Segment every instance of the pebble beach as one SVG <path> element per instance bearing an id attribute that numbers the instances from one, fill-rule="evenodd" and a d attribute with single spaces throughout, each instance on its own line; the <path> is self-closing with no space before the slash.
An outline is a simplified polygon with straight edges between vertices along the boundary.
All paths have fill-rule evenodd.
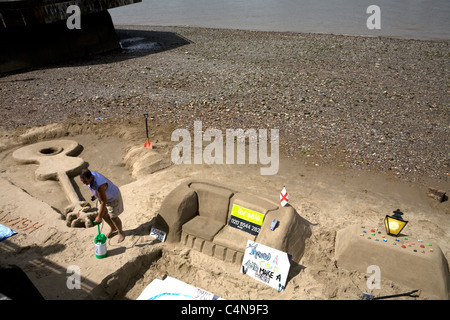
<path id="1" fill-rule="evenodd" d="M 372 37 L 280 32 L 268 32 L 182 27 L 116 26 L 123 49 L 39 68 L 0 75 L 0 125 L 5 135 L 32 127 L 58 122 L 91 122 L 140 117 L 148 111 L 152 125 L 167 125 L 192 129 L 194 121 L 202 121 L 204 131 L 209 127 L 221 130 L 236 128 L 249 129 L 280 129 L 280 149 L 286 156 L 304 160 L 316 165 L 327 165 L 379 171 L 414 182 L 434 181 L 447 182 L 450 175 L 449 144 L 450 41 L 425 41 Z"/>

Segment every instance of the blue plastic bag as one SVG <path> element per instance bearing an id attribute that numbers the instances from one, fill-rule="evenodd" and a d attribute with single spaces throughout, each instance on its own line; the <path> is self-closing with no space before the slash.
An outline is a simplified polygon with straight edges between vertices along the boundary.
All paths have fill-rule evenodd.
<path id="1" fill-rule="evenodd" d="M 0 242 L 1 242 L 6 239 L 16 234 L 17 234 L 17 232 L 1 224 L 0 225 Z"/>

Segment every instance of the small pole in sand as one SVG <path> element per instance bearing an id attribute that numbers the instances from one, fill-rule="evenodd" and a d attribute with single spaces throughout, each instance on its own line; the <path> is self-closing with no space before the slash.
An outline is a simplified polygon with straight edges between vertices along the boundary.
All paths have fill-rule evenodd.
<path id="1" fill-rule="evenodd" d="M 145 120 L 146 126 L 146 137 L 147 137 L 146 141 L 144 145 L 145 148 L 153 149 L 152 144 L 149 140 L 148 133 L 148 125 L 147 121 L 148 117 L 148 113 L 144 113 Z"/>

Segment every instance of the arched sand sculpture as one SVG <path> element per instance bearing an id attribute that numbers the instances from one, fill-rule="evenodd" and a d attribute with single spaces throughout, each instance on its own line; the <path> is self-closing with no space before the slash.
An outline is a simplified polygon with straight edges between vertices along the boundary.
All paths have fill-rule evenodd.
<path id="1" fill-rule="evenodd" d="M 165 241 L 175 243 L 179 242 L 198 251 L 228 262 L 241 264 L 248 239 L 290 254 L 295 262 L 299 262 L 304 252 L 306 239 L 311 235 L 310 224 L 297 213 L 293 207 L 289 205 L 282 207 L 277 203 L 257 195 L 239 191 L 210 181 L 190 181 L 182 184 L 173 190 L 165 199 L 162 204 L 155 223 L 155 227 L 168 233 Z M 260 214 L 264 217 L 258 233 L 254 234 L 236 228 L 230 221 L 234 206 L 247 209 Z M 271 224 L 275 218 L 278 222 L 276 226 L 272 231 Z"/>
<path id="2" fill-rule="evenodd" d="M 78 195 L 74 189 L 70 179 L 80 173 L 81 169 L 89 166 L 82 158 L 76 157 L 82 150 L 82 146 L 73 140 L 52 140 L 50 141 L 45 141 L 25 146 L 15 151 L 12 155 L 15 160 L 21 163 L 26 164 L 34 163 L 39 165 L 35 172 L 36 179 L 41 180 L 55 180 L 59 182 L 70 205 L 65 208 L 64 212 L 68 226 L 75 227 L 88 227 L 93 226 L 92 220 L 95 218 L 95 213 L 89 212 L 88 208 L 81 208 L 86 202 L 79 199 Z"/>

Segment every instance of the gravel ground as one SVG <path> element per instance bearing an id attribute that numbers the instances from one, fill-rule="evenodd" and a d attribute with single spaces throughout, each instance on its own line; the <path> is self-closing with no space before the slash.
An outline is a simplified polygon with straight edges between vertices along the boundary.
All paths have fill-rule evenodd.
<path id="1" fill-rule="evenodd" d="M 98 116 L 104 119 L 134 117 L 148 111 L 155 121 L 192 129 L 194 120 L 201 120 L 204 128 L 280 129 L 282 151 L 291 157 L 302 157 L 315 163 L 383 171 L 413 181 L 420 181 L 425 177 L 447 182 L 450 175 L 449 144 L 450 41 L 422 41 L 348 36 L 209 29 L 189 27 L 149 27 L 119 26 L 117 31 L 123 42 L 124 50 L 42 68 L 4 75 L 0 79 L 0 126 L 7 130 L 66 121 L 97 121 Z"/>

